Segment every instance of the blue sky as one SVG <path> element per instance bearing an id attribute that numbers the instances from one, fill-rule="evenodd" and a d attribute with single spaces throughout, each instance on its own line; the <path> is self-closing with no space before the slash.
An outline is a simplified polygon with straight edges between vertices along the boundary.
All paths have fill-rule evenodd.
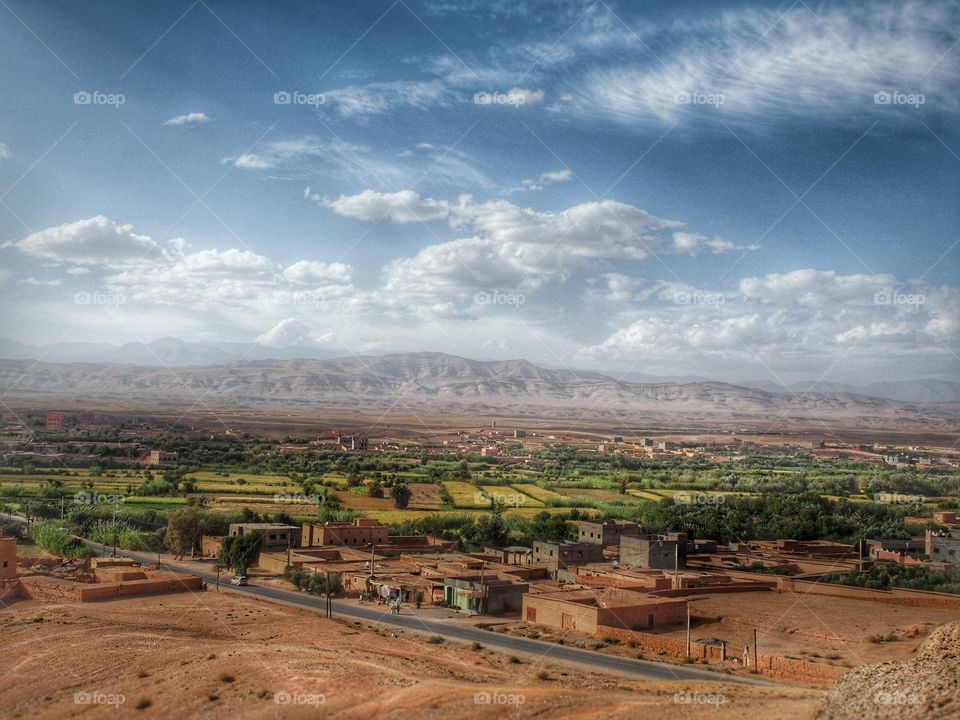
<path id="1" fill-rule="evenodd" d="M 956 378 L 960 343 L 958 83 L 960 4 L 954 2 L 760 3 L 457 2 L 271 3 L 237 2 L 6 2 L 0 34 L 6 60 L 0 69 L 0 283 L 3 335 L 31 343 L 152 340 L 161 336 L 336 348 L 351 352 L 434 350 L 478 358 L 524 358 L 552 365 L 728 379 L 871 381 L 923 376 Z"/>

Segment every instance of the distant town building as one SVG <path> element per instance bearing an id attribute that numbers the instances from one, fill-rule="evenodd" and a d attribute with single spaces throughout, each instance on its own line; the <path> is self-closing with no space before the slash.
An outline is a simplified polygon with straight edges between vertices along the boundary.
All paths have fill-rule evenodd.
<path id="1" fill-rule="evenodd" d="M 650 438 L 645 437 L 640 440 L 640 446 L 646 448 L 650 448 L 654 447 L 654 440 Z"/>
<path id="2" fill-rule="evenodd" d="M 601 562 L 603 558 L 603 545 L 569 541 L 535 541 L 533 545 L 533 555 L 534 563 L 545 565 L 552 577 L 557 578 L 559 574 L 568 572 L 579 565 L 595 562 Z"/>
<path id="3" fill-rule="evenodd" d="M 65 429 L 66 419 L 65 413 L 60 412 L 49 412 L 46 418 L 46 429 L 52 431 L 59 431 Z"/>
<path id="4" fill-rule="evenodd" d="M 363 518 L 358 518 L 349 523 L 304 524 L 301 539 L 301 547 L 308 547 L 332 545 L 353 546 L 381 545 L 387 543 L 388 535 L 388 528 L 375 519 Z"/>
<path id="5" fill-rule="evenodd" d="M 612 435 L 610 442 L 615 443 L 622 443 L 623 441 L 623 436 L 615 435 L 613 437 Z"/>
<path id="6" fill-rule="evenodd" d="M 273 523 L 238 523 L 229 525 L 228 533 L 230 537 L 243 535 L 251 532 L 259 534 L 261 538 L 260 551 L 271 551 L 284 550 L 288 548 L 296 548 L 300 543 L 301 530 L 298 526 Z"/>
<path id="7" fill-rule="evenodd" d="M 945 525 L 954 525 L 958 524 L 958 517 L 957 512 L 951 511 L 938 511 L 933 513 L 933 521 L 938 524 Z"/>
<path id="8" fill-rule="evenodd" d="M 494 446 L 486 447 L 481 449 L 481 457 L 496 457 L 499 453 L 498 448 Z"/>
<path id="9" fill-rule="evenodd" d="M 94 424 L 95 416 L 93 412 L 84 412 L 80 414 L 79 423 L 83 426 L 89 426 Z"/>
<path id="10" fill-rule="evenodd" d="M 149 454 L 144 459 L 144 464 L 155 466 L 168 467 L 173 467 L 177 465 L 178 461 L 178 453 L 158 450 L 151 450 Z"/>
<path id="11" fill-rule="evenodd" d="M 528 435 L 527 434 L 526 430 L 519 429 L 515 429 L 513 432 L 513 437 L 516 438 L 524 438 Z"/>
<path id="12" fill-rule="evenodd" d="M 604 546 L 615 546 L 620 544 L 621 535 L 640 535 L 639 526 L 633 522 L 618 520 L 608 520 L 602 522 L 580 521 L 578 527 L 578 538 L 581 543 L 598 544 Z"/>

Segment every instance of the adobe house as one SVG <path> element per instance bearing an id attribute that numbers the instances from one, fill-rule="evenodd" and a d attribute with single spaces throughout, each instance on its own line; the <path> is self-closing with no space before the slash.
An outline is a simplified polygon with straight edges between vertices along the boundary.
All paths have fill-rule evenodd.
<path id="1" fill-rule="evenodd" d="M 301 547 L 311 547 L 331 545 L 362 546 L 386 544 L 388 537 L 388 528 L 375 519 L 363 518 L 357 518 L 351 523 L 304 524 L 301 539 Z"/>
<path id="2" fill-rule="evenodd" d="M 17 580 L 17 543 L 16 538 L 0 535 L 0 580 Z"/>
<path id="3" fill-rule="evenodd" d="M 486 577 L 482 579 L 468 578 L 445 578 L 444 583 L 444 599 L 447 605 L 462 611 L 491 615 L 500 615 L 512 612 L 521 612 L 524 594 L 530 589 L 527 584 L 494 577 Z"/>
<path id="4" fill-rule="evenodd" d="M 641 536 L 622 536 L 620 540 L 619 559 L 621 564 L 635 567 L 676 570 L 684 567 L 685 557 L 680 554 L 679 539 L 668 539 L 664 536 L 650 535 Z"/>
<path id="5" fill-rule="evenodd" d="M 258 533 L 261 537 L 260 551 L 264 552 L 285 550 L 289 547 L 294 548 L 300 545 L 301 531 L 299 526 L 273 523 L 236 523 L 229 525 L 228 535 L 233 537 L 252 532 Z"/>
<path id="6" fill-rule="evenodd" d="M 639 526 L 634 522 L 619 520 L 608 520 L 602 522 L 580 521 L 578 525 L 578 538 L 580 542 L 585 543 L 597 544 L 605 546 L 614 546 L 619 545 L 621 535 L 635 536 L 640 534 Z"/>
<path id="7" fill-rule="evenodd" d="M 525 622 L 592 635 L 604 627 L 627 629 L 651 629 L 680 624 L 686 621 L 687 600 L 655 597 L 632 591 L 609 588 L 600 590 L 561 591 L 538 594 L 527 594 L 523 596 L 522 617 Z"/>
<path id="8" fill-rule="evenodd" d="M 552 577 L 556 579 L 563 575 L 567 579 L 573 579 L 571 574 L 578 565 L 596 562 L 601 562 L 603 558 L 603 545 L 569 541 L 535 541 L 533 547 L 533 559 L 535 563 L 544 565 Z"/>

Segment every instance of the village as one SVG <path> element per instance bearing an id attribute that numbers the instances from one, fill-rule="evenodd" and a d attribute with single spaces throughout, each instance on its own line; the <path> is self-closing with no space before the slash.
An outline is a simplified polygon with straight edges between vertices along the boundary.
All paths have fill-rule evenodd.
<path id="1" fill-rule="evenodd" d="M 247 585 L 293 590 L 292 575 L 322 575 L 338 603 L 381 605 L 383 616 L 411 614 L 490 630 L 666 662 L 702 664 L 728 673 L 755 674 L 802 685 L 826 686 L 863 662 L 904 658 L 932 629 L 955 618 L 960 610 L 960 595 L 907 589 L 875 590 L 819 582 L 826 574 L 868 570 L 876 565 L 913 563 L 942 567 L 960 560 L 960 532 L 927 533 L 925 548 L 872 540 L 863 548 L 826 541 L 757 541 L 726 546 L 680 533 L 649 534 L 627 521 L 579 521 L 576 540 L 534 542 L 532 547 L 507 546 L 462 553 L 455 542 L 427 536 L 390 535 L 387 527 L 374 519 L 358 518 L 352 522 L 297 525 L 259 522 L 230 524 L 227 536 L 202 536 L 196 556 L 134 559 L 107 547 L 84 566 L 48 568 L 34 574 L 17 555 L 14 538 L 0 538 L 4 603 L 20 597 L 51 602 L 77 602 L 206 589 L 243 591 Z M 256 549 L 237 567 L 222 563 L 224 541 L 237 537 L 256 538 L 248 546 Z M 958 528 L 956 513 L 943 513 L 936 521 Z"/>

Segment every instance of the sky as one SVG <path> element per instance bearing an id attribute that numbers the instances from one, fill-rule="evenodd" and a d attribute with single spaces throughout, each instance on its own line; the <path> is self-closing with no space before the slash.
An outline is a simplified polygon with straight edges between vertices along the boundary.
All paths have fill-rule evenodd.
<path id="1" fill-rule="evenodd" d="M 154 3 L 3 0 L 0 16 L 0 336 L 32 344 L 151 341 L 161 337 L 323 348 L 350 354 L 432 351 L 479 359 L 525 359 L 548 366 L 728 380 L 867 382 L 960 376 L 960 2 L 658 2 L 456 0 L 268 3 L 239 0 L 170 0 Z"/>

